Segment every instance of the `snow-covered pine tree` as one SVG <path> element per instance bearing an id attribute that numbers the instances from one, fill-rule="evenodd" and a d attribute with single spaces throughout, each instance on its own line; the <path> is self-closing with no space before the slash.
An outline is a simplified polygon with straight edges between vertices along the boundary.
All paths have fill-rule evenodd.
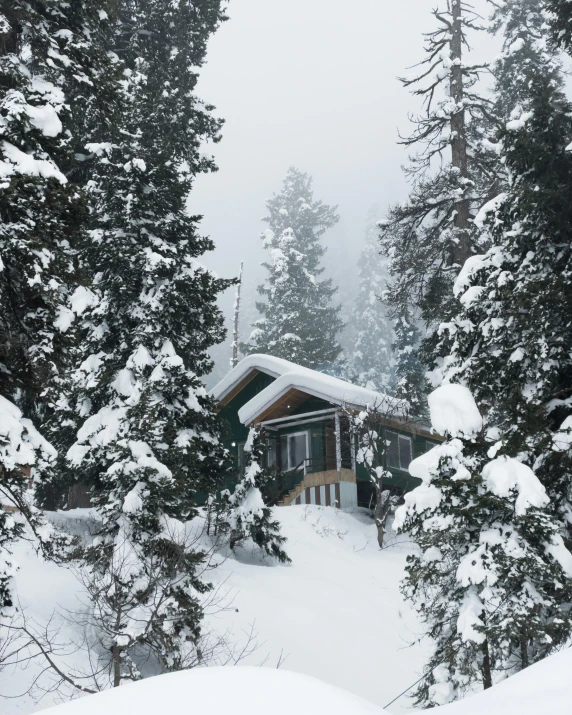
<path id="1" fill-rule="evenodd" d="M 543 3 L 535 0 L 500 5 L 496 18 L 505 31 L 504 53 L 495 69 L 499 91 L 511 81 L 518 85 L 518 99 L 499 138 L 508 187 L 484 207 L 475 223 L 492 246 L 485 254 L 469 258 L 454 286 L 462 307 L 455 317 L 441 327 L 443 359 L 433 374 L 436 383 L 460 382 L 470 386 L 484 418 L 480 437 L 467 440 L 467 430 L 459 436 L 451 426 L 446 431 L 453 438 L 411 470 L 425 482 L 414 496 L 408 496 L 402 522 L 422 546 L 424 556 L 411 561 L 406 592 L 418 599 L 438 648 L 428 668 L 428 678 L 418 693 L 421 702 L 434 702 L 451 697 L 475 676 L 488 685 L 496 673 L 514 672 L 542 658 L 569 638 L 572 573 L 569 538 L 571 506 L 571 418 L 569 376 L 572 368 L 569 357 L 572 259 L 570 239 L 572 160 L 568 148 L 572 135 L 571 107 L 563 92 L 559 65 L 546 43 L 547 26 Z M 454 556 L 464 543 L 469 556 L 455 565 Z M 457 385 L 445 384 L 441 389 L 467 389 Z M 472 596 L 457 589 L 472 589 Z"/>
<path id="2" fill-rule="evenodd" d="M 427 379 L 425 373 L 425 368 L 420 358 L 418 350 L 421 343 L 421 338 L 418 323 L 412 316 L 406 304 L 396 307 L 393 316 L 394 342 L 392 347 L 395 355 L 395 366 L 394 371 L 397 378 L 394 390 L 395 395 L 409 404 L 412 418 L 424 417 L 427 413 Z"/>
<path id="3" fill-rule="evenodd" d="M 551 14 L 548 19 L 556 45 L 565 49 L 570 53 L 572 50 L 572 8 L 569 0 L 546 0 L 545 7 L 549 10 Z"/>
<path id="4" fill-rule="evenodd" d="M 572 509 L 571 452 L 558 449 L 555 440 L 562 442 L 561 429 L 572 416 L 569 379 L 572 363 L 567 347 L 572 339 L 568 310 L 572 309 L 572 247 L 568 236 L 572 225 L 571 198 L 572 156 L 568 149 L 572 136 L 571 106 L 563 93 L 560 67 L 546 44 L 546 15 L 540 0 L 505 3 L 506 16 L 505 59 L 521 88 L 521 102 L 516 105 L 501 137 L 503 158 L 511 179 L 507 190 L 485 207 L 478 221 L 493 247 L 485 254 L 471 258 L 454 286 L 463 308 L 443 328 L 442 354 L 447 355 L 435 370 L 435 380 L 462 381 L 470 387 L 488 424 L 500 428 L 505 452 L 519 458 L 535 470 L 564 522 L 570 529 Z M 524 58 L 517 76 L 514 57 L 518 52 Z"/>
<path id="5" fill-rule="evenodd" d="M 106 2 L 67 2 L 57 0 L 35 3 L 15 1 L 0 7 L 0 242 L 0 395 L 3 402 L 0 457 L 2 503 L 18 508 L 19 517 L 0 510 L 0 539 L 5 553 L 11 540 L 22 533 L 24 520 L 34 529 L 43 553 L 53 558 L 59 539 L 32 504 L 32 485 L 37 491 L 47 470 L 53 466 L 55 451 L 37 432 L 33 422 L 44 431 L 46 418 L 50 413 L 51 391 L 67 365 L 67 354 L 73 342 L 65 332 L 68 321 L 67 303 L 78 284 L 77 255 L 86 238 L 87 200 L 84 192 L 69 173 L 75 162 L 75 117 L 98 102 L 98 56 L 106 58 L 106 52 L 94 41 L 106 18 Z"/>
<path id="6" fill-rule="evenodd" d="M 221 123 L 195 95 L 198 71 L 204 61 L 207 40 L 224 18 L 221 0 L 180 1 L 134 0 L 123 5 L 116 33 L 117 52 L 123 65 L 125 102 L 108 141 L 88 148 L 101 155 L 103 169 L 95 187 L 91 241 L 83 257 L 93 279 L 91 294 L 86 293 L 76 312 L 81 314 L 83 362 L 72 372 L 58 403 L 61 414 L 77 431 L 77 439 L 68 452 L 68 475 L 93 487 L 92 499 L 99 522 L 98 535 L 85 549 L 86 577 L 97 608 L 93 616 L 110 659 L 113 686 L 140 677 L 139 662 L 146 659 L 151 672 L 175 670 L 200 660 L 201 593 L 209 588 L 199 577 L 204 555 L 185 534 L 186 524 L 197 512 L 197 493 L 216 493 L 224 479 L 226 454 L 219 441 L 214 405 L 201 382 L 212 366 L 206 350 L 224 338 L 223 318 L 216 304 L 218 294 L 233 283 L 213 276 L 197 259 L 214 245 L 197 233 L 198 218 L 186 215 L 186 200 L 196 173 L 214 170 L 213 160 L 201 152 L 203 142 L 219 140 Z"/>
<path id="7" fill-rule="evenodd" d="M 483 437 L 483 420 L 469 390 L 461 385 L 443 385 L 428 397 L 434 429 L 447 437 L 447 441 L 411 463 L 409 472 L 422 480 L 422 485 L 405 496 L 405 504 L 397 510 L 393 528 L 407 532 L 419 547 L 419 552 L 409 556 L 402 590 L 405 596 L 413 601 L 435 646 L 425 670 L 426 675 L 416 692 L 416 704 L 426 707 L 447 704 L 480 685 L 484 688 L 542 658 L 563 645 L 569 637 L 571 623 L 569 609 L 561 603 L 558 595 L 572 575 L 572 555 L 565 547 L 558 522 L 551 515 L 546 491 L 532 470 L 522 462 L 500 452 L 491 435 Z"/>
<path id="8" fill-rule="evenodd" d="M 63 0 L 50 0 L 40 5 L 17 1 L 3 6 L 0 17 L 1 148 L 0 223 L 0 330 L 1 394 L 18 403 L 27 417 L 40 421 L 46 414 L 45 389 L 57 375 L 69 343 L 61 329 L 66 321 L 66 302 L 77 280 L 75 257 L 85 238 L 87 207 L 84 193 L 67 176 L 69 168 L 75 163 L 72 131 L 74 102 L 81 94 L 92 99 L 96 91 L 91 70 L 94 52 L 89 31 L 101 24 L 102 3 L 75 3 L 73 9 Z"/>
<path id="9" fill-rule="evenodd" d="M 451 289 L 455 278 L 467 258 L 477 250 L 479 235 L 474 231 L 471 219 L 483 203 L 489 199 L 496 178 L 491 170 L 492 153 L 483 150 L 484 133 L 489 123 L 490 102 L 474 89 L 483 68 L 466 61 L 469 34 L 480 29 L 478 17 L 462 0 L 451 0 L 444 9 L 432 12 L 439 27 L 426 35 L 425 57 L 414 77 L 402 80 L 406 88 L 414 87 L 413 94 L 422 98 L 425 112 L 416 119 L 413 134 L 401 141 L 405 146 L 417 150 L 405 172 L 412 185 L 408 201 L 393 207 L 381 225 L 381 249 L 389 259 L 389 268 L 392 279 L 387 303 L 397 320 L 407 317 L 428 327 L 423 341 L 424 351 L 432 355 L 437 327 L 450 310 L 453 302 Z M 417 377 L 398 373 L 398 378 L 417 383 Z M 417 350 L 419 346 L 400 340 L 404 348 Z"/>
<path id="10" fill-rule="evenodd" d="M 229 536 L 230 545 L 232 549 L 248 540 L 271 556 L 283 563 L 291 561 L 283 549 L 286 538 L 280 534 L 280 524 L 273 516 L 272 510 L 265 502 L 264 498 L 268 493 L 268 487 L 274 484 L 275 476 L 273 471 L 264 466 L 266 450 L 265 437 L 260 428 L 251 428 L 244 447 L 245 457 L 245 472 L 240 478 L 232 493 L 228 490 L 223 493 L 223 512 L 222 523 Z"/>
<path id="11" fill-rule="evenodd" d="M 326 371 L 333 369 L 341 350 L 337 337 L 343 325 L 339 316 L 340 308 L 331 304 L 336 292 L 331 280 L 318 280 L 323 271 L 320 261 L 326 250 L 320 242 L 321 236 L 339 221 L 335 209 L 313 199 L 312 178 L 294 168 L 290 168 L 284 181 L 282 190 L 267 202 L 269 214 L 264 220 L 271 226 L 263 235 L 264 247 L 269 251 L 270 259 L 264 265 L 269 272 L 267 284 L 259 286 L 259 293 L 267 300 L 256 303 L 262 318 L 256 321 L 248 342 L 241 348 L 245 354 L 264 353 L 292 361 L 306 367 Z"/>
<path id="12" fill-rule="evenodd" d="M 371 221 L 367 229 L 365 245 L 358 263 L 359 273 L 359 291 L 351 320 L 355 338 L 350 370 L 354 380 L 364 386 L 370 386 L 377 391 L 386 392 L 394 386 L 394 360 L 392 349 L 394 337 L 387 307 L 382 301 L 382 297 L 387 289 L 388 280 L 387 261 L 380 256 L 379 251 L 377 223 Z"/>

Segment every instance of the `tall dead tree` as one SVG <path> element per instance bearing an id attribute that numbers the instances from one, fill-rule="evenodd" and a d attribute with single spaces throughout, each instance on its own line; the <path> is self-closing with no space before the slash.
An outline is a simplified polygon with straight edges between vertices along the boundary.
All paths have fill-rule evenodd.
<path id="1" fill-rule="evenodd" d="M 239 342 L 239 322 L 240 316 L 241 296 L 243 273 L 244 262 L 241 261 L 238 281 L 234 305 L 233 330 L 232 356 L 231 361 L 231 367 L 233 368 L 238 364 Z"/>
<path id="2" fill-rule="evenodd" d="M 432 11 L 437 27 L 425 35 L 425 58 L 414 67 L 411 76 L 400 81 L 421 99 L 423 110 L 418 116 L 410 117 L 414 127 L 410 135 L 401 137 L 401 143 L 413 152 L 405 171 L 412 188 L 408 200 L 391 208 L 385 221 L 380 224 L 381 251 L 389 260 L 390 283 L 386 298 L 395 322 L 397 352 L 415 353 L 421 346 L 408 343 L 412 326 L 421 325 L 427 337 L 419 354 L 428 367 L 436 357 L 434 348 L 438 326 L 451 314 L 454 304 L 452 285 L 468 257 L 483 250 L 473 220 L 480 208 L 495 195 L 498 185 L 499 161 L 486 140 L 492 131 L 494 120 L 491 101 L 477 92 L 476 84 L 487 66 L 469 63 L 469 34 L 482 30 L 479 18 L 469 6 L 460 0 L 448 0 L 445 7 Z M 404 385 L 419 386 L 419 376 L 400 374 L 398 378 Z M 412 390 L 403 389 L 402 395 L 413 404 L 422 401 Z M 405 333 L 402 329 L 404 315 L 408 316 Z"/>

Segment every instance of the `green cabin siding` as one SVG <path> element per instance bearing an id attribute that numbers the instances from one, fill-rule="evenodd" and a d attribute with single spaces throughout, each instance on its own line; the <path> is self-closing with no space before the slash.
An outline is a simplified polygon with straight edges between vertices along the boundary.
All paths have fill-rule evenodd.
<path id="1" fill-rule="evenodd" d="M 220 410 L 219 415 L 223 425 L 223 444 L 230 450 L 234 449 L 236 453 L 236 448 L 232 448 L 232 443 L 238 444 L 246 441 L 249 433 L 249 428 L 242 424 L 238 417 L 238 413 L 241 408 L 258 394 L 272 383 L 276 379 L 271 376 L 264 373 L 258 373 L 233 399 Z"/>

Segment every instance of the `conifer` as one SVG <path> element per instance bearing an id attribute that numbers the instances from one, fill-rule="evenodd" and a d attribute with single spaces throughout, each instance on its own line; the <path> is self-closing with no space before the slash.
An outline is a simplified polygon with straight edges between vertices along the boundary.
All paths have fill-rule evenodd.
<path id="1" fill-rule="evenodd" d="M 351 371 L 354 382 L 381 392 L 386 392 L 394 386 L 394 360 L 392 351 L 393 333 L 386 305 L 382 301 L 388 284 L 387 262 L 380 256 L 376 223 L 371 222 L 366 233 L 366 242 L 358 263 L 359 273 L 359 291 L 356 301 L 351 322 L 355 334 L 354 349 L 351 358 Z"/>
<path id="2" fill-rule="evenodd" d="M 330 279 L 318 280 L 323 271 L 319 261 L 327 250 L 320 242 L 321 236 L 339 221 L 335 209 L 314 199 L 311 177 L 291 167 L 284 181 L 282 190 L 266 203 L 269 213 L 265 220 L 270 227 L 263 236 L 265 249 L 269 251 L 270 259 L 264 265 L 269 272 L 268 282 L 259 287 L 259 294 L 267 300 L 257 303 L 257 307 L 262 316 L 256 323 L 247 343 L 241 347 L 245 354 L 263 353 L 289 360 L 308 368 L 325 371 L 334 370 L 341 348 L 336 337 L 344 325 L 339 317 L 340 308 L 330 304 L 336 292 Z"/>
<path id="3" fill-rule="evenodd" d="M 215 276 L 197 260 L 214 246 L 211 240 L 198 235 L 198 217 L 186 215 L 186 201 L 196 173 L 214 171 L 213 158 L 202 154 L 202 143 L 220 139 L 221 121 L 196 97 L 195 88 L 209 38 L 225 18 L 220 0 L 172 3 L 168 0 L 139 0 L 124 5 L 112 40 L 124 74 L 117 123 L 109 128 L 108 140 L 92 144 L 87 148 L 101 160 L 92 188 L 92 217 L 89 243 L 82 256 L 91 281 L 75 311 L 79 343 L 78 364 L 62 387 L 57 406 L 61 420 L 77 433 L 75 442 L 67 452 L 66 480 L 88 484 L 98 520 L 98 534 L 83 552 L 89 589 L 102 617 L 96 623 L 110 658 L 113 685 L 141 677 L 140 662 L 150 658 L 157 672 L 176 670 L 200 661 L 201 593 L 210 588 L 199 577 L 205 555 L 186 534 L 201 497 L 216 493 L 226 478 L 226 454 L 220 442 L 215 407 L 202 382 L 212 365 L 207 349 L 224 339 L 223 318 L 216 303 L 218 294 L 233 283 Z"/>
<path id="4" fill-rule="evenodd" d="M 439 27 L 426 35 L 425 56 L 412 75 L 401 82 L 423 101 L 424 113 L 414 119 L 414 129 L 411 135 L 402 139 L 404 145 L 416 151 L 405 171 L 412 188 L 407 201 L 392 207 L 381 226 L 381 250 L 388 259 L 391 278 L 388 304 L 396 322 L 396 333 L 402 329 L 404 319 L 407 325 L 423 326 L 421 344 L 404 344 L 405 331 L 398 339 L 399 349 L 419 353 L 418 362 L 426 364 L 435 357 L 436 332 L 440 323 L 454 308 L 452 285 L 465 260 L 479 250 L 480 235 L 475 231 L 472 220 L 482 204 L 491 198 L 496 180 L 496 156 L 485 147 L 490 120 L 491 102 L 475 90 L 484 66 L 471 64 L 468 55 L 469 35 L 482 29 L 477 15 L 462 0 L 452 0 L 446 7 L 432 11 Z M 401 365 L 398 361 L 398 380 L 418 383 L 418 377 L 400 373 Z"/>
<path id="5" fill-rule="evenodd" d="M 411 474 L 421 479 L 423 484 L 405 496 L 405 504 L 397 510 L 394 527 L 406 531 L 419 547 L 419 552 L 409 556 L 402 590 L 405 596 L 413 601 L 435 646 L 426 667 L 425 677 L 416 691 L 416 703 L 425 707 L 445 704 L 463 696 L 477 686 L 484 688 L 550 654 L 568 640 L 571 624 L 568 605 L 561 602 L 560 593 L 572 576 L 572 554 L 565 548 L 559 523 L 550 512 L 548 493 L 532 470 L 522 462 L 504 453 L 491 431 L 483 433 L 483 421 L 469 391 L 460 385 L 444 385 L 429 396 L 433 426 L 448 439 L 409 465 Z"/>

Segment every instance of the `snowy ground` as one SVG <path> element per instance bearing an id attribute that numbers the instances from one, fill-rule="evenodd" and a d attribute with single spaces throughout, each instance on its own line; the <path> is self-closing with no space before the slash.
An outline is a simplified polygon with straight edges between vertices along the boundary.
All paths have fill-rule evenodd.
<path id="1" fill-rule="evenodd" d="M 208 577 L 221 587 L 227 609 L 209 617 L 207 625 L 219 632 L 228 632 L 239 648 L 254 625 L 258 649 L 242 661 L 241 665 L 274 667 L 281 661 L 281 669 L 313 676 L 381 706 L 388 703 L 417 679 L 426 655 L 425 646 L 411 645 L 418 635 L 415 619 L 403 601 L 398 588 L 409 547 L 407 543 L 396 543 L 383 551 L 378 550 L 372 519 L 363 513 L 350 514 L 319 506 L 302 506 L 279 509 L 278 514 L 288 539 L 287 550 L 293 562 L 290 566 L 270 565 L 251 552 L 243 551 L 235 558 L 217 557 L 218 566 Z M 81 589 L 71 573 L 38 560 L 29 544 L 20 544 L 16 556 L 21 566 L 18 576 L 19 597 L 26 612 L 38 622 L 45 622 L 56 608 L 78 610 L 81 598 Z M 5 669 L 0 673 L 0 694 L 15 696 L 24 692 L 37 671 L 37 663 L 25 670 Z M 28 696 L 0 701 L 2 715 L 24 715 L 54 703 L 54 695 L 48 694 L 38 705 Z M 410 706 L 406 698 L 402 698 L 387 710 L 397 714 Z M 80 634 L 73 632 L 73 627 L 62 622 L 60 640 L 71 634 L 77 640 Z M 70 513 L 67 520 L 73 527 L 77 518 Z M 68 658 L 82 658 L 82 654 L 70 654 Z"/>
<path id="2" fill-rule="evenodd" d="M 210 668 L 164 675 L 59 706 L 48 715 L 123 715 L 128 711 L 143 715 L 155 715 L 160 712 L 184 715 L 189 712 L 207 712 L 213 715 L 226 715 L 231 712 L 237 715 L 314 715 L 323 713 L 329 715 L 382 715 L 384 710 L 343 690 L 309 677 L 285 671 L 256 668 L 239 669 L 223 668 Z M 568 650 L 538 664 L 489 690 L 454 704 L 432 710 L 433 715 L 564 715 L 569 715 L 572 696 L 569 674 L 572 663 L 572 650 Z"/>

